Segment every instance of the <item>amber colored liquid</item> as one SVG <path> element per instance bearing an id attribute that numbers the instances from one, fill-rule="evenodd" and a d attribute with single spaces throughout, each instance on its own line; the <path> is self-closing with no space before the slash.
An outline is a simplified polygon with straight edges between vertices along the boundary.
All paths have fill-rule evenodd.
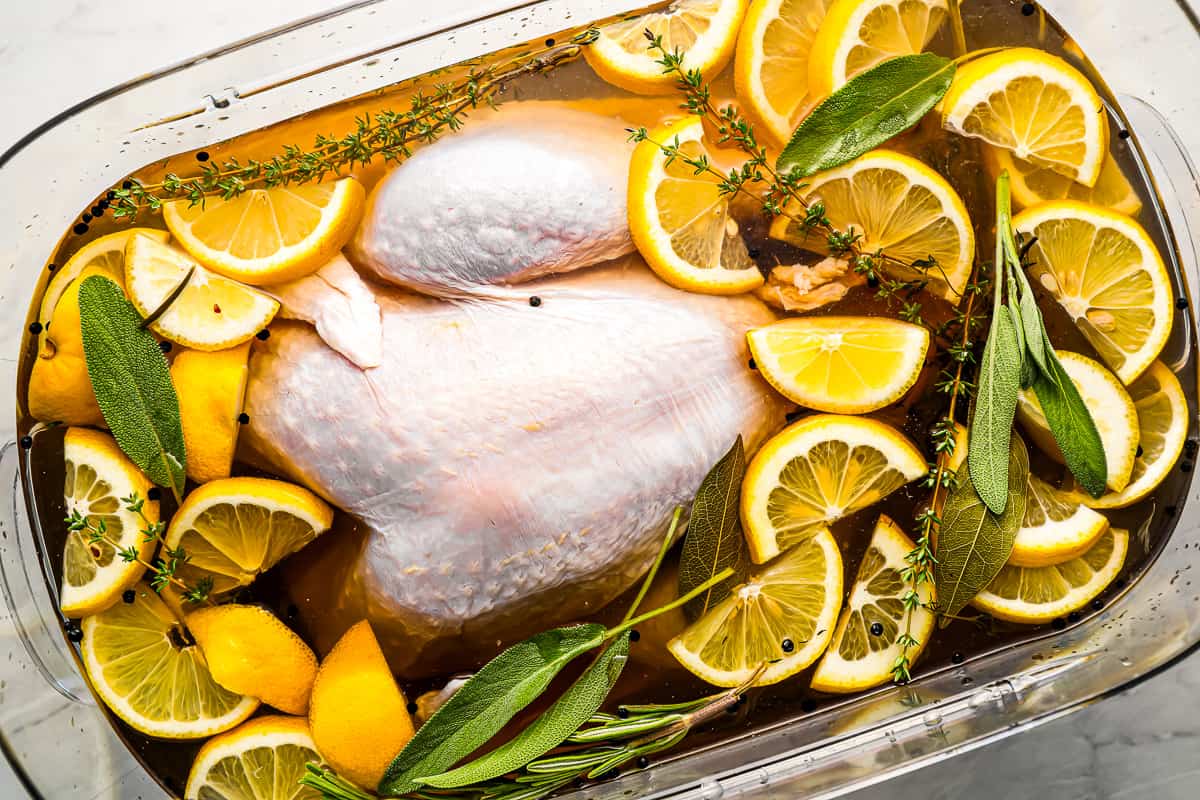
<path id="1" fill-rule="evenodd" d="M 935 635 L 915 671 L 919 677 L 1078 622 L 1111 601 L 1146 568 L 1168 537 L 1184 501 L 1185 478 L 1177 471 L 1148 499 L 1131 508 L 1108 513 L 1113 525 L 1135 531 L 1123 574 L 1092 607 L 1052 626 L 1037 627 L 957 621 Z M 241 600 L 266 604 L 321 652 L 326 652 L 348 623 L 330 610 L 326 597 L 361 545 L 363 536 L 353 519 L 341 515 L 333 531 L 260 578 L 241 595 Z M 602 82 L 580 59 L 549 74 L 513 81 L 499 98 L 503 101 L 552 100 L 620 117 L 632 125 L 651 126 L 681 114 L 677 95 L 649 98 L 633 96 Z M 887 146 L 911 153 L 943 174 L 962 196 L 976 224 L 977 252 L 986 255 L 991 249 L 991 190 L 975 144 L 943 133 L 930 118 Z M 235 154 L 243 158 L 268 155 L 288 143 L 309 141 L 316 132 L 336 134 L 350 129 L 356 113 L 403 106 L 416 87 L 447 78 L 445 73 L 433 79 L 418 79 L 208 148 L 214 161 Z M 775 686 L 753 691 L 740 709 L 690 737 L 679 753 L 812 714 L 835 714 L 840 699 L 811 693 L 806 672 Z M 963 11 L 967 49 L 1004 45 L 1032 45 L 1082 61 L 1077 48 L 1049 18 L 1022 15 L 1021 4 L 1002 0 L 975 0 Z M 649 626 L 633 649 L 632 660 L 610 701 L 665 702 L 711 694 L 713 690 L 676 665 L 664 648 L 670 625 Z M 20 420 L 21 434 L 34 430 L 37 439 L 23 483 L 45 537 L 42 545 L 57 582 L 61 567 L 63 523 L 61 431 L 33 429 L 33 420 Z M 846 587 L 850 585 L 879 512 L 905 524 L 928 495 L 914 483 L 877 505 L 837 522 L 832 528 L 844 554 Z M 180 794 L 198 744 L 151 741 L 114 720 L 117 730 L 149 770 L 173 793 Z M 945 412 L 945 398 L 933 392 L 930 374 L 900 403 L 875 415 L 900 428 L 927 450 L 929 426 Z M 1170 246 L 1151 191 L 1142 180 L 1135 149 L 1123 138 L 1113 135 L 1112 152 L 1144 200 L 1140 219 L 1166 257 Z M 750 213 L 742 225 L 751 250 L 761 267 L 811 261 L 811 255 L 766 237 L 766 222 Z M 1055 302 L 1041 303 L 1057 346 L 1098 357 Z M 818 313 L 895 315 L 863 285 Z M 85 237 L 68 234 L 54 260 L 60 264 L 87 240 L 125 225 L 106 217 L 94 222 Z M 1189 316 L 1181 313 L 1164 356 L 1179 357 L 1189 375 L 1195 375 L 1195 354 L 1182 353 Z M 1031 448 L 1034 471 L 1054 483 L 1062 478 L 1064 469 Z M 144 179 L 194 164 L 193 154 L 186 153 L 138 173 Z M 734 97 L 729 70 L 714 83 L 714 96 L 720 103 Z M 355 174 L 369 189 L 384 172 L 382 165 L 358 169 Z M 948 55 L 953 44 L 945 25 L 930 48 Z M 26 341 L 20 390 L 23 396 L 35 342 Z M 404 686 L 409 698 L 442 684 L 438 679 Z M 932 314 L 950 313 L 933 298 L 924 298 Z M 670 598 L 670 569 L 656 592 Z M 162 221 L 149 216 L 138 223 L 161 227 Z M 1115 115 L 1109 120 L 1115 134 L 1123 125 Z M 1194 377 L 1182 381 L 1186 391 L 1197 385 Z M 1196 416 L 1196 398 L 1189 395 L 1192 417 Z"/>

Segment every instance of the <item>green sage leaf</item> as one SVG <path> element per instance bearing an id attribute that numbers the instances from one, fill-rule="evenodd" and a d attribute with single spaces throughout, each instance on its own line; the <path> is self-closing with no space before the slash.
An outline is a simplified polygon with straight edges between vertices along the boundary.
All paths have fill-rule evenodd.
<path id="1" fill-rule="evenodd" d="M 105 421 L 123 452 L 154 482 L 171 490 L 180 501 L 184 493 L 186 455 L 177 396 L 171 380 L 168 364 L 154 336 L 141 327 L 142 318 L 115 282 L 102 276 L 95 275 L 84 279 L 79 291 L 82 342 L 90 381 Z"/>
<path id="2" fill-rule="evenodd" d="M 1029 464 L 1026 446 L 1019 436 L 1012 435 L 1008 467 L 1008 496 L 1004 512 L 999 515 L 993 513 L 975 490 L 970 460 L 966 466 L 966 472 L 950 492 L 944 506 L 937 540 L 934 578 L 942 624 L 947 624 L 950 615 L 957 614 L 974 596 L 991 582 L 1009 558 L 1015 537 L 1023 519 L 1027 503 Z"/>
<path id="3" fill-rule="evenodd" d="M 554 704 L 518 735 L 500 747 L 461 767 L 432 777 L 419 779 L 419 783 L 438 788 L 456 788 L 489 780 L 519 769 L 561 744 L 595 713 L 614 686 L 628 658 L 631 635 L 627 631 L 601 652 L 590 666 Z"/>
<path id="4" fill-rule="evenodd" d="M 1020 386 L 1021 356 L 1013 317 L 1005 306 L 997 306 L 980 364 L 978 390 L 969 436 L 968 459 L 972 481 L 979 496 L 994 514 L 1003 514 L 1009 499 L 1009 480 L 1010 442 Z"/>
<path id="5" fill-rule="evenodd" d="M 544 691 L 554 677 L 573 659 L 603 643 L 606 631 L 603 625 L 588 623 L 549 630 L 511 646 L 491 660 L 438 709 L 392 761 L 378 787 L 378 794 L 387 796 L 400 795 L 418 790 L 423 778 L 440 774 L 487 742 L 517 714 Z"/>
<path id="6" fill-rule="evenodd" d="M 1105 492 L 1107 479 L 1107 462 L 1103 444 L 1093 418 L 1076 387 L 1059 360 L 1047 337 L 1044 341 L 1047 370 L 1039 372 L 1032 385 L 1053 436 L 1063 454 L 1066 465 L 1080 485 L 1094 497 L 1099 497 Z"/>
<path id="7" fill-rule="evenodd" d="M 730 593 L 730 584 L 737 585 L 749 569 L 748 549 L 740 525 L 739 502 L 746 465 L 742 438 L 740 434 L 734 444 L 704 478 L 696 494 L 680 558 L 678 583 L 680 596 L 685 595 L 727 567 L 732 568 L 737 580 L 719 583 L 684 606 L 684 610 L 690 621 L 699 618 L 712 606 L 722 601 Z"/>
<path id="8" fill-rule="evenodd" d="M 779 172 L 804 177 L 845 164 L 915 125 L 944 95 L 950 86 L 956 69 L 954 62 L 929 52 L 889 59 L 858 75 L 823 101 L 800 123 L 775 163 Z"/>
<path id="9" fill-rule="evenodd" d="M 1032 369 L 1027 382 L 1023 371 L 1022 388 L 1030 388 L 1038 371 L 1046 371 L 1046 349 L 1043 334 L 1043 319 L 1032 292 L 1027 283 L 1020 293 L 1019 305 L 1021 316 L 1026 356 L 1025 361 Z"/>

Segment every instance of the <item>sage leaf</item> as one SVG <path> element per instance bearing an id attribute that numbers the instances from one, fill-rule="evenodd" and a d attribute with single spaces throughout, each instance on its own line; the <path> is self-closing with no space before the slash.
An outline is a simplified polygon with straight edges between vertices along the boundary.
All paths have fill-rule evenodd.
<path id="1" fill-rule="evenodd" d="M 463 766 L 440 775 L 419 779 L 418 783 L 437 788 L 457 788 L 484 781 L 518 770 L 563 742 L 589 719 L 599 708 L 616 683 L 628 658 L 631 633 L 625 632 L 599 654 L 590 666 L 554 704 L 518 735 L 500 747 Z"/>
<path id="2" fill-rule="evenodd" d="M 106 277 L 95 275 L 86 278 L 80 286 L 79 297 L 82 341 L 89 378 L 102 414 L 120 448 L 154 483 L 169 488 L 180 501 L 184 494 L 186 454 L 177 395 L 171 380 L 168 364 L 154 336 L 141 327 L 142 317 L 126 298 L 118 285 Z"/>
<path id="3" fill-rule="evenodd" d="M 858 75 L 821 102 L 798 126 L 775 164 L 780 173 L 803 177 L 847 163 L 915 125 L 945 95 L 957 70 L 953 62 L 930 52 L 889 59 Z"/>
<path id="4" fill-rule="evenodd" d="M 1066 465 L 1080 485 L 1094 497 L 1100 497 L 1106 489 L 1107 475 L 1107 462 L 1103 444 L 1093 418 L 1046 337 L 1044 341 L 1046 360 L 1046 371 L 1040 371 L 1032 386 L 1054 438 L 1063 454 Z"/>
<path id="5" fill-rule="evenodd" d="M 1037 371 L 1046 372 L 1046 348 L 1044 340 L 1042 315 L 1031 290 L 1025 282 L 1025 287 L 1020 293 L 1019 305 L 1025 342 L 1026 362 L 1032 361 L 1033 374 L 1029 375 L 1029 381 L 1022 380 L 1022 387 L 1028 389 L 1031 385 Z"/>
<path id="6" fill-rule="evenodd" d="M 997 306 L 980 364 L 978 389 L 973 417 L 969 433 L 968 459 L 972 481 L 979 496 L 993 513 L 1002 515 L 1009 500 L 1009 468 L 1010 442 L 1020 386 L 1021 355 L 1013 317 L 1005 306 Z"/>
<path id="7" fill-rule="evenodd" d="M 718 584 L 685 605 L 684 612 L 693 621 L 729 595 L 731 583 L 737 585 L 749 570 L 748 548 L 740 526 L 739 501 L 746 465 L 743 442 L 740 434 L 731 448 L 713 467 L 703 480 L 696 494 L 680 558 L 678 584 L 681 597 L 726 568 L 732 568 L 737 579 Z"/>
<path id="8" fill-rule="evenodd" d="M 422 778 L 440 774 L 487 742 L 520 711 L 541 694 L 557 674 L 573 659 L 603 643 L 607 629 L 601 624 L 589 623 L 545 631 L 510 647 L 488 662 L 436 711 L 392 761 L 379 784 L 378 793 L 383 796 L 401 795 L 418 790 Z"/>
<path id="9" fill-rule="evenodd" d="M 1008 497 L 1004 512 L 998 515 L 991 511 L 975 490 L 969 458 L 965 471 L 947 497 L 937 538 L 934 571 L 935 587 L 943 626 L 995 578 L 1010 556 L 1015 538 L 1024 516 L 1027 502 L 1029 463 L 1026 446 L 1019 436 L 1012 435 L 1008 467 Z"/>

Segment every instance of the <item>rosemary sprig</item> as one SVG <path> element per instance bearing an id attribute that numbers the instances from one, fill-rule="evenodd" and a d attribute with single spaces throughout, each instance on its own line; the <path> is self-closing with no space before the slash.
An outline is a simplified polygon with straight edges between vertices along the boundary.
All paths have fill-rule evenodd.
<path id="1" fill-rule="evenodd" d="M 560 748 L 528 764 L 520 770 L 495 780 L 457 790 L 439 791 L 419 791 L 405 796 L 433 800 L 536 800 L 579 781 L 610 778 L 619 769 L 632 761 L 644 768 L 649 756 L 677 745 L 694 729 L 737 705 L 765 668 L 763 663 L 744 684 L 721 693 L 682 703 L 659 705 L 621 705 L 615 714 L 598 712 Z M 348 782 L 326 767 L 310 763 L 300 783 L 321 792 L 326 800 L 375 800 L 375 796 Z"/>
<path id="2" fill-rule="evenodd" d="M 932 489 L 929 503 L 916 514 L 915 521 L 919 530 L 915 546 L 905 557 L 907 565 L 901 572 L 901 578 L 908 586 L 902 598 L 905 615 L 903 632 L 896 638 L 901 651 L 894 660 L 891 671 L 894 682 L 902 684 L 911 680 L 909 650 L 921 644 L 912 634 L 913 613 L 922 605 L 919 593 L 920 586 L 934 581 L 933 568 L 936 561 L 933 550 L 933 540 L 941 524 L 941 505 L 944 501 L 943 493 L 954 487 L 957 478 L 949 463 L 954 454 L 956 417 L 960 402 L 967 402 L 975 386 L 966 379 L 966 370 L 976 361 L 973 335 L 979 322 L 975 314 L 977 297 L 987 289 L 977 281 L 978 262 L 964 291 L 967 297 L 965 304 L 938 332 L 939 338 L 950 338 L 954 329 L 958 327 L 958 337 L 944 352 L 951 363 L 941 374 L 935 388 L 950 397 L 946 414 L 931 427 L 931 436 L 937 457 L 926 479 L 926 487 Z"/>
<path id="3" fill-rule="evenodd" d="M 121 547 L 120 542 L 109 535 L 104 518 L 95 521 L 89 516 L 84 516 L 76 509 L 72 509 L 66 518 L 68 532 L 79 532 L 90 545 L 107 544 L 126 563 L 138 563 L 152 574 L 150 585 L 157 593 L 170 584 L 180 589 L 184 600 L 193 603 L 205 602 L 209 599 L 213 584 L 211 577 L 204 576 L 194 586 L 190 586 L 176 576 L 178 568 L 187 562 L 189 557 L 182 547 L 172 548 L 167 545 L 164 536 L 167 527 L 165 522 L 149 520 L 144 511 L 144 499 L 135 492 L 119 500 L 126 510 L 139 516 L 142 526 L 140 532 L 144 543 L 155 542 L 161 544 L 161 555 L 151 563 L 142 559 L 136 546 Z"/>
<path id="4" fill-rule="evenodd" d="M 823 235 L 830 255 L 849 260 L 855 272 L 863 275 L 889 305 L 895 300 L 901 301 L 900 317 L 915 323 L 921 322 L 921 305 L 914 299 L 928 284 L 927 274 L 939 266 L 932 257 L 909 263 L 889 256 L 881 250 L 866 252 L 861 247 L 862 234 L 852 229 L 840 230 L 832 224 L 821 201 L 810 202 L 800 191 L 807 185 L 798 176 L 782 173 L 771 164 L 764 146 L 759 143 L 753 126 L 733 104 L 720 109 L 713 104 L 710 87 L 699 70 L 684 70 L 682 50 L 667 51 L 660 35 L 646 29 L 647 48 L 655 53 L 664 73 L 675 75 L 678 89 L 685 97 L 681 107 L 704 120 L 707 127 L 715 130 L 717 145 L 733 145 L 746 156 L 747 160 L 727 173 L 718 170 L 705 155 L 692 156 L 682 149 L 679 141 L 659 142 L 651 139 L 645 128 L 629 129 L 632 142 L 650 141 L 664 153 L 668 163 L 677 160 L 689 166 L 697 173 L 716 177 L 719 193 L 728 196 L 739 194 L 756 201 L 767 218 L 785 217 L 794 223 L 804 235 Z M 884 268 L 888 264 L 921 273 L 919 278 L 897 279 L 889 276 Z M 803 214 L 792 211 L 791 207 L 800 208 Z"/>
<path id="5" fill-rule="evenodd" d="M 438 84 L 429 94 L 419 91 L 411 98 L 411 108 L 402 112 L 384 110 L 357 117 L 355 130 L 341 137 L 318 135 L 310 149 L 288 144 L 281 153 L 265 160 L 229 158 L 219 163 L 202 165 L 198 174 L 185 176 L 169 173 L 156 183 L 143 183 L 131 178 L 108 192 L 105 199 L 114 217 L 132 219 L 142 210 L 157 212 L 166 201 L 186 199 L 190 206 L 203 205 L 206 197 L 217 196 L 229 201 L 249 189 L 301 184 L 341 176 L 346 170 L 381 157 L 386 162 L 398 162 L 410 157 L 413 145 L 435 141 L 443 132 L 457 130 L 464 122 L 468 111 L 482 104 L 495 105 L 495 95 L 506 82 L 521 76 L 545 72 L 580 56 L 582 47 L 596 40 L 598 29 L 589 28 L 561 45 L 539 49 L 501 63 L 473 69 L 459 82 Z"/>

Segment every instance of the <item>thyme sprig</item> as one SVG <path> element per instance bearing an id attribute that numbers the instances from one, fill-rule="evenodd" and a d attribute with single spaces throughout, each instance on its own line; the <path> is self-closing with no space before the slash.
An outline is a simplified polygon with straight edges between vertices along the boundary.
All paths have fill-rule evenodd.
<path id="1" fill-rule="evenodd" d="M 720 693 L 681 703 L 660 705 L 620 705 L 616 714 L 598 712 L 561 747 L 529 763 L 519 771 L 491 781 L 456 790 L 433 790 L 419 791 L 405 796 L 425 800 L 537 800 L 567 786 L 586 780 L 601 780 L 615 776 L 617 770 L 633 761 L 644 769 L 647 757 L 677 745 L 694 729 L 738 705 L 746 691 L 753 685 L 767 665 L 763 663 L 744 684 Z M 375 800 L 375 796 L 350 783 L 326 767 L 310 763 L 299 783 L 322 792 L 324 800 Z"/>
<path id="2" fill-rule="evenodd" d="M 69 532 L 78 532 L 90 546 L 109 545 L 125 563 L 138 563 L 151 573 L 150 586 L 158 593 L 170 584 L 181 590 L 183 599 L 194 604 L 209 600 L 213 585 L 212 577 L 205 576 L 191 586 L 176 576 L 178 568 L 189 561 L 189 556 L 182 547 L 171 548 L 164 538 L 167 525 L 162 521 L 151 521 L 144 512 L 144 498 L 135 492 L 120 499 L 126 511 L 137 514 L 141 521 L 140 533 L 143 543 L 155 542 L 161 545 L 160 555 L 152 562 L 148 562 L 141 557 L 138 546 L 132 545 L 122 547 L 120 541 L 110 537 L 105 519 L 82 515 L 78 509 L 72 508 L 65 520 Z"/>
<path id="3" fill-rule="evenodd" d="M 713 103 L 710 85 L 698 69 L 684 70 L 682 50 L 668 51 L 660 35 L 648 29 L 643 33 L 664 74 L 675 74 L 677 88 L 685 97 L 680 107 L 704 120 L 707 129 L 715 130 L 715 144 L 722 146 L 733 146 L 747 157 L 742 164 L 725 172 L 716 168 L 705 154 L 691 155 L 683 149 L 678 138 L 668 142 L 654 141 L 645 128 L 629 129 L 631 142 L 651 142 L 665 154 L 668 165 L 676 160 L 692 168 L 696 174 L 707 174 L 717 179 L 718 190 L 722 196 L 742 195 L 755 201 L 767 218 L 783 217 L 791 221 L 804 236 L 822 235 L 829 254 L 849 261 L 854 271 L 863 276 L 889 306 L 895 301 L 900 302 L 900 316 L 910 322 L 921 323 L 921 306 L 915 297 L 928 286 L 930 272 L 940 269 L 933 257 L 909 262 L 889 256 L 881 250 L 865 251 L 862 246 L 862 234 L 852 228 L 841 230 L 831 223 L 821 200 L 810 201 L 801 193 L 806 185 L 798 175 L 782 173 L 771 164 L 765 147 L 758 140 L 753 124 L 732 104 L 719 108 Z M 887 265 L 918 272 L 917 278 L 898 279 L 888 274 Z"/>
<path id="4" fill-rule="evenodd" d="M 229 158 L 217 163 L 201 165 L 198 175 L 181 176 L 170 172 L 155 184 L 129 179 L 107 193 L 106 201 L 114 217 L 132 219 L 142 210 L 159 211 L 164 202 L 186 199 L 190 206 L 203 205 L 207 197 L 235 198 L 249 189 L 318 182 L 328 177 L 341 177 L 345 171 L 380 158 L 389 163 L 402 161 L 411 155 L 413 145 L 433 142 L 443 133 L 461 128 L 468 112 L 482 104 L 495 106 L 495 96 L 505 83 L 521 76 L 545 72 L 580 56 L 582 47 L 596 40 L 598 29 L 589 28 L 562 44 L 528 52 L 504 62 L 470 70 L 467 76 L 458 82 L 437 84 L 430 92 L 417 91 L 407 111 L 382 110 L 357 117 L 355 130 L 341 137 L 317 135 L 310 150 L 294 145 L 285 146 L 282 152 L 266 160 Z"/>
<path id="5" fill-rule="evenodd" d="M 949 396 L 948 407 L 943 417 L 932 426 L 930 433 L 936 457 L 925 480 L 925 486 L 931 490 L 930 501 L 915 516 L 918 534 L 914 548 L 905 556 L 906 566 L 901 572 L 901 578 L 907 585 L 902 601 L 904 612 L 904 628 L 896 640 L 901 649 L 891 667 L 892 681 L 902 684 L 911 680 L 909 650 L 922 644 L 912 634 L 913 615 L 923 604 L 918 590 L 924 584 L 933 584 L 933 571 L 936 561 L 933 550 L 933 540 L 942 522 L 940 514 L 945 494 L 956 485 L 957 476 L 949 466 L 956 446 L 956 414 L 961 404 L 967 403 L 975 385 L 967 379 L 967 371 L 975 362 L 974 334 L 980 322 L 976 314 L 976 300 L 988 288 L 977 281 L 978 262 L 964 291 L 966 298 L 965 305 L 937 330 L 938 338 L 949 339 L 953 342 L 943 351 L 950 364 L 940 373 L 934 389 Z"/>

